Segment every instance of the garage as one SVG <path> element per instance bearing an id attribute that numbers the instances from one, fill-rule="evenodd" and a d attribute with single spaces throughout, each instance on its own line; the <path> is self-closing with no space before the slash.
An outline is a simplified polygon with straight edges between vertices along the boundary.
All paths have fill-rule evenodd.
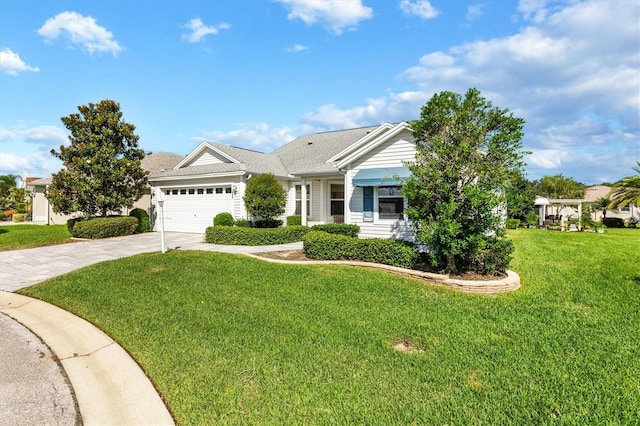
<path id="1" fill-rule="evenodd" d="M 166 188 L 162 189 L 164 204 L 164 227 L 165 231 L 196 233 L 204 233 L 206 228 L 213 225 L 213 219 L 218 213 L 225 212 L 232 213 L 233 201 L 232 186 L 195 187 Z"/>

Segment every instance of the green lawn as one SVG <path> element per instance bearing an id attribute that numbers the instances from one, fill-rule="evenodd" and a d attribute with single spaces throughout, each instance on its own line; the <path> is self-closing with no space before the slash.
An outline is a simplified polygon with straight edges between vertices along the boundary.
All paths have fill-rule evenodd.
<path id="1" fill-rule="evenodd" d="M 172 251 L 166 254 L 148 254 L 95 265 L 21 291 L 65 307 L 97 324 L 120 342 L 148 372 L 180 424 L 576 424 L 637 424 L 640 414 L 640 230 L 611 230 L 606 234 L 519 230 L 508 233 L 517 247 L 512 268 L 521 275 L 523 287 L 516 292 L 494 296 L 469 295 L 376 271 L 353 267 L 274 264 L 240 256 L 202 252 Z M 391 346 L 405 340 L 417 349 L 412 353 L 395 351 Z"/>
<path id="2" fill-rule="evenodd" d="M 23 249 L 50 245 L 71 242 L 71 235 L 68 231 L 66 225 L 56 225 L 42 226 L 30 224 L 22 225 L 0 225 L 0 251 Z"/>

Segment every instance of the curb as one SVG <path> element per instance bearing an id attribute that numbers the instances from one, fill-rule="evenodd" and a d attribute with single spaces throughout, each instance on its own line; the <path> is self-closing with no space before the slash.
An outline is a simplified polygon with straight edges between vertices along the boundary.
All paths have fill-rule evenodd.
<path id="1" fill-rule="evenodd" d="M 491 280 L 464 280 L 451 278 L 447 275 L 426 272 L 402 268 L 383 264 L 355 261 L 350 261 L 330 260 L 326 261 L 314 260 L 290 260 L 269 258 L 250 253 L 242 253 L 245 255 L 254 258 L 274 263 L 278 263 L 304 265 L 314 265 L 329 264 L 355 266 L 382 270 L 404 276 L 428 281 L 430 284 L 448 287 L 465 293 L 484 294 L 496 294 L 514 291 L 521 287 L 520 278 L 516 272 L 507 269 L 507 277 L 501 279 Z"/>
<path id="2" fill-rule="evenodd" d="M 42 339 L 59 359 L 70 381 L 77 400 L 81 416 L 85 425 L 97 424 L 140 425 L 174 425 L 175 423 L 169 411 L 148 378 L 140 367 L 123 348 L 107 335 L 87 321 L 55 306 L 39 300 L 9 292 L 0 291 L 0 311 L 22 324 Z"/>

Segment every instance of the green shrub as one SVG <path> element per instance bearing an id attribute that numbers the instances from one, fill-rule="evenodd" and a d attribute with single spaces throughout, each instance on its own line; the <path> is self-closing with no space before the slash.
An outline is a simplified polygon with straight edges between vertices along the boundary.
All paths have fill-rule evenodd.
<path id="1" fill-rule="evenodd" d="M 481 245 L 470 259 L 469 270 L 485 275 L 496 275 L 499 273 L 505 273 L 509 265 L 514 248 L 512 241 L 502 238 L 485 238 Z"/>
<path id="2" fill-rule="evenodd" d="M 419 257 L 419 252 L 416 245 L 407 241 L 377 238 L 371 239 L 361 239 L 344 235 L 332 234 L 321 231 L 311 231 L 305 235 L 303 245 L 305 254 L 309 259 L 326 260 L 351 260 L 378 263 L 410 269 L 414 267 Z"/>
<path id="3" fill-rule="evenodd" d="M 302 225 L 302 219 L 301 215 L 290 215 L 292 216 L 287 216 L 286 221 L 287 226 L 291 226 Z"/>
<path id="4" fill-rule="evenodd" d="M 292 226 L 277 228 L 258 228 L 236 227 L 218 227 L 215 226 L 206 228 L 205 237 L 205 242 L 214 244 L 237 245 L 246 245 L 251 246 L 285 244 L 302 240 L 304 235 L 309 232 L 309 228 L 302 226 Z"/>
<path id="5" fill-rule="evenodd" d="M 134 217 L 127 217 L 116 216 L 112 217 L 99 217 L 86 220 L 76 221 L 71 232 L 74 237 L 81 238 L 97 239 L 108 238 L 117 236 L 132 235 L 135 231 L 138 225 L 138 220 Z"/>
<path id="6" fill-rule="evenodd" d="M 135 208 L 130 212 L 129 216 L 137 218 L 138 224 L 136 228 L 135 233 L 144 233 L 150 231 L 150 221 L 149 214 L 144 210 L 140 208 Z"/>
<path id="7" fill-rule="evenodd" d="M 506 228 L 509 229 L 516 229 L 518 228 L 520 224 L 520 220 L 518 219 L 510 218 L 506 220 Z"/>
<path id="8" fill-rule="evenodd" d="M 78 217 L 76 217 L 68 219 L 66 225 L 69 232 L 74 236 L 75 236 L 73 233 L 73 229 L 76 223 L 80 221 L 86 219 L 82 216 Z"/>
<path id="9" fill-rule="evenodd" d="M 26 220 L 26 216 L 28 216 L 24 213 L 16 213 L 12 215 L 12 221 L 15 222 L 25 222 Z"/>
<path id="10" fill-rule="evenodd" d="M 625 228 L 624 221 L 622 218 L 610 217 L 607 218 L 603 218 L 602 220 L 602 224 L 609 228 Z"/>
<path id="11" fill-rule="evenodd" d="M 256 220 L 254 223 L 255 228 L 278 228 L 282 226 L 282 221 L 277 219 L 264 219 Z"/>
<path id="12" fill-rule="evenodd" d="M 245 219 L 237 219 L 234 223 L 235 226 L 238 227 L 251 227 L 251 222 Z"/>
<path id="13" fill-rule="evenodd" d="M 216 215 L 213 220 L 213 225 L 216 226 L 233 226 L 235 221 L 231 213 L 225 212 L 223 212 Z"/>
<path id="14" fill-rule="evenodd" d="M 526 216 L 526 221 L 527 225 L 532 226 L 538 226 L 540 218 L 540 216 L 535 212 L 529 212 Z"/>
<path id="15" fill-rule="evenodd" d="M 335 224 L 320 224 L 312 226 L 310 230 L 317 231 L 323 231 L 328 233 L 342 235 L 352 237 L 357 237 L 360 231 L 360 229 L 358 225 L 347 224 L 343 223 L 337 223 Z"/>

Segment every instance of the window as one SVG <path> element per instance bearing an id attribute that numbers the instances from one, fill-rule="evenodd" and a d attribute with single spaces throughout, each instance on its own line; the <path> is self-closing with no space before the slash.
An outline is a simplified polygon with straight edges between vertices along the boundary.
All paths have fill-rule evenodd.
<path id="1" fill-rule="evenodd" d="M 171 195 L 171 190 L 168 190 L 164 191 L 164 194 L 167 195 Z"/>
<path id="2" fill-rule="evenodd" d="M 186 189 L 180 189 L 180 193 L 181 195 L 185 195 L 186 193 Z"/>
<path id="3" fill-rule="evenodd" d="M 198 189 L 197 190 L 197 194 L 204 194 L 204 189 L 200 188 Z"/>
<path id="4" fill-rule="evenodd" d="M 216 195 L 217 194 L 222 194 L 223 192 L 223 188 L 219 187 L 217 188 L 215 188 Z"/>
<path id="5" fill-rule="evenodd" d="M 226 194 L 230 194 L 232 192 L 232 188 L 230 187 L 225 187 L 225 192 Z"/>
<path id="6" fill-rule="evenodd" d="M 330 211 L 331 216 L 344 214 L 344 184 L 330 184 Z"/>
<path id="7" fill-rule="evenodd" d="M 178 195 L 178 191 L 177 189 L 173 189 L 172 192 L 173 195 Z"/>
<path id="8" fill-rule="evenodd" d="M 390 186 L 388 187 L 378 187 L 378 211 L 380 219 L 403 219 L 404 199 L 400 186 Z"/>
<path id="9" fill-rule="evenodd" d="M 214 191 L 213 188 L 207 188 L 206 191 L 207 194 L 213 194 Z"/>
<path id="10" fill-rule="evenodd" d="M 301 215 L 302 213 L 301 205 L 302 197 L 302 185 L 295 185 L 296 197 L 296 205 L 294 215 Z M 306 208 L 307 216 L 310 216 L 311 211 L 310 208 L 310 198 L 311 196 L 310 185 L 306 184 Z"/>
<path id="11" fill-rule="evenodd" d="M 188 190 L 188 193 L 191 195 L 195 194 L 195 189 L 192 188 Z"/>

